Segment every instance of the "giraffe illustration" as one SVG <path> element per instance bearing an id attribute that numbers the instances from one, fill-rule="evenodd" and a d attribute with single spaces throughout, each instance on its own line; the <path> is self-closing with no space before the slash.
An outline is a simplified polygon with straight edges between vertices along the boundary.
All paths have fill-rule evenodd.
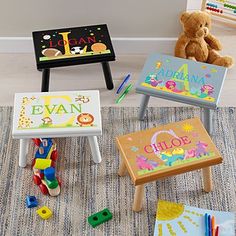
<path id="1" fill-rule="evenodd" d="M 21 112 L 20 110 L 20 115 L 18 123 L 18 128 L 30 128 L 30 126 L 33 122 L 30 118 L 26 116 L 25 110 L 25 106 L 31 103 L 35 98 L 33 97 L 31 98 L 23 97 L 22 101 Z"/>

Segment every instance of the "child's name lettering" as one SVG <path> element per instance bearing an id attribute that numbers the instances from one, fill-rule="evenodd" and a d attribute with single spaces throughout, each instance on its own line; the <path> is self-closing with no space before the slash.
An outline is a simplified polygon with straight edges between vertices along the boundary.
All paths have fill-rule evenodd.
<path id="1" fill-rule="evenodd" d="M 81 104 L 76 105 L 74 104 L 69 104 L 66 106 L 62 104 L 53 104 L 51 105 L 32 105 L 32 110 L 31 114 L 34 115 L 40 115 L 44 113 L 45 112 L 50 115 L 53 114 L 66 114 L 70 113 L 71 114 L 76 113 L 80 113 L 82 112 L 81 108 Z"/>
<path id="2" fill-rule="evenodd" d="M 81 37 L 77 39 L 74 38 L 70 39 L 69 40 L 68 35 L 72 32 L 63 32 L 58 34 L 62 35 L 62 39 L 57 41 L 55 44 L 51 39 L 49 42 L 49 46 L 52 48 L 56 48 L 58 46 L 64 46 L 65 54 L 63 55 L 71 55 L 70 46 L 80 45 L 83 44 L 96 43 L 96 39 L 95 36 Z"/>
<path id="3" fill-rule="evenodd" d="M 190 141 L 187 136 L 181 136 L 183 137 L 175 138 L 171 139 L 169 143 L 165 142 L 167 141 L 158 142 L 156 145 L 155 143 L 148 145 L 144 146 L 144 151 L 147 153 L 154 153 L 162 151 L 169 149 L 186 145 L 191 143 L 191 139 Z"/>

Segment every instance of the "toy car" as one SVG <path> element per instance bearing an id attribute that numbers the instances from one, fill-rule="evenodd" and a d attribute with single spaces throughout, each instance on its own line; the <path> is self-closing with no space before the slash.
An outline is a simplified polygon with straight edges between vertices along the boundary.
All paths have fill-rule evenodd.
<path id="1" fill-rule="evenodd" d="M 53 140 L 49 138 L 45 139 L 33 139 L 34 143 L 38 146 L 38 149 L 35 154 L 35 157 L 32 162 L 32 168 L 34 173 L 33 180 L 36 185 L 38 185 L 42 193 L 45 195 L 49 194 L 51 196 L 56 196 L 60 194 L 60 189 L 61 183 L 57 177 L 55 175 L 55 161 L 56 161 L 58 157 L 58 153 L 56 148 L 56 144 Z"/>

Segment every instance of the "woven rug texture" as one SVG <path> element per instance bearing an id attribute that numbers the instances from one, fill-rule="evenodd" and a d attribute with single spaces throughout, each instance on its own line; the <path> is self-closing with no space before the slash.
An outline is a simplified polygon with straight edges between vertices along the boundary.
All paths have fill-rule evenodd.
<path id="1" fill-rule="evenodd" d="M 115 136 L 150 128 L 159 125 L 182 120 L 193 117 L 199 117 L 201 113 L 200 109 L 188 107 L 183 108 L 148 108 L 146 120 L 141 122 L 137 120 L 138 108 L 102 108 L 103 135 L 98 138 L 102 159 L 101 164 L 95 164 L 92 160 L 88 141 L 86 137 L 55 139 L 58 145 L 59 157 L 57 164 L 57 172 L 62 182 L 61 194 L 56 197 L 44 196 L 32 180 L 33 174 L 30 165 L 34 155 L 35 147 L 31 141 L 26 169 L 18 167 L 19 140 L 13 140 L 11 136 L 12 118 L 12 107 L 0 107 L 0 236 L 11 236 L 20 235 L 27 236 L 31 235 L 38 236 L 84 235 L 129 236 L 138 235 L 142 236 L 153 235 L 155 220 L 157 200 L 162 199 L 182 203 L 196 207 L 235 212 L 236 206 L 236 108 L 221 108 L 214 112 L 213 121 L 213 140 L 223 156 L 223 164 L 213 167 L 212 171 L 214 183 L 214 191 L 207 193 L 203 192 L 201 171 L 195 171 L 163 179 L 146 185 L 142 211 L 138 213 L 132 212 L 132 203 L 134 195 L 134 187 L 129 176 L 121 177 L 117 175 L 119 163 L 119 154 L 115 144 Z M 47 220 L 42 220 L 36 213 L 36 209 L 27 209 L 25 202 L 26 195 L 35 195 L 39 200 L 39 206 L 48 206 L 53 212 L 53 217 Z M 87 216 L 108 207 L 113 215 L 113 219 L 93 229 L 87 222 Z"/>

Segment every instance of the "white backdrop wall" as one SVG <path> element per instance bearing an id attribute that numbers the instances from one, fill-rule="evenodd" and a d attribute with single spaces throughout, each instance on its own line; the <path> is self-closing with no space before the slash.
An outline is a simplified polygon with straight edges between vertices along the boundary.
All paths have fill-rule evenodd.
<path id="1" fill-rule="evenodd" d="M 0 37 L 27 37 L 31 36 L 31 32 L 35 30 L 48 29 L 94 24 L 107 23 L 112 37 L 177 37 L 180 31 L 179 14 L 186 9 L 187 4 L 187 0 L 144 0 L 89 0 L 85 1 L 79 0 L 73 0 L 69 1 L 63 0 L 1 0 L 0 13 Z"/>

